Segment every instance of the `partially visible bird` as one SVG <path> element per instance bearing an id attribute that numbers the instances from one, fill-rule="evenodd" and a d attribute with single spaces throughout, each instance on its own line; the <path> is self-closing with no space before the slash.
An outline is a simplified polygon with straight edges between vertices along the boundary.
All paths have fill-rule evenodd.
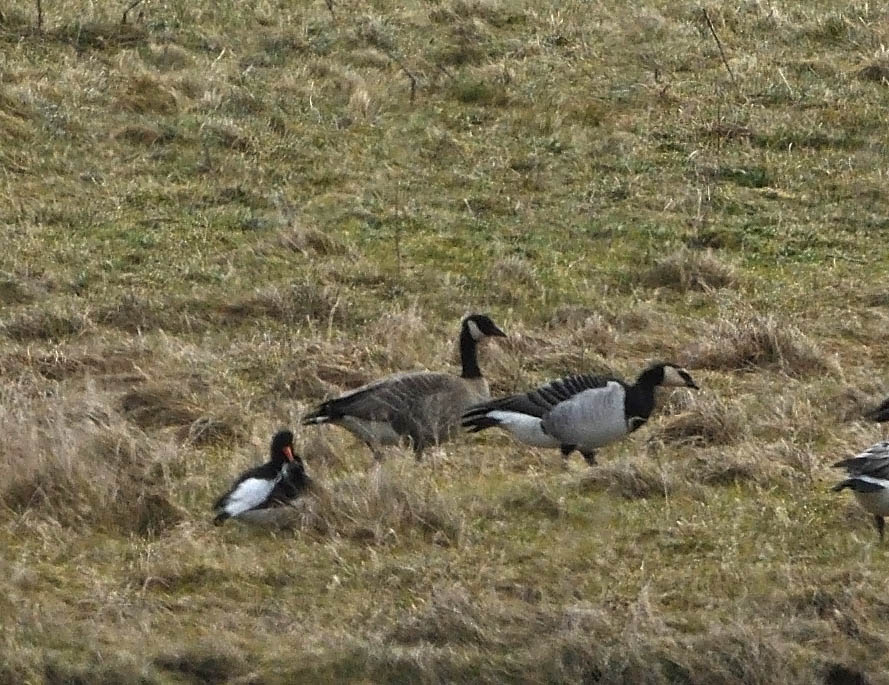
<path id="1" fill-rule="evenodd" d="M 846 488 L 851 489 L 856 499 L 865 510 L 872 514 L 875 526 L 882 542 L 884 535 L 884 517 L 889 515 L 889 441 L 881 441 L 855 456 L 837 462 L 833 466 L 847 470 L 848 477 L 833 487 L 832 491 L 840 491 Z"/>
<path id="2" fill-rule="evenodd" d="M 887 398 L 878 406 L 874 409 L 866 413 L 866 417 L 871 420 L 877 422 L 885 422 L 889 421 L 889 398 Z"/>
<path id="3" fill-rule="evenodd" d="M 559 448 L 565 457 L 577 449 L 590 465 L 594 465 L 596 449 L 621 438 L 645 424 L 655 407 L 655 389 L 660 386 L 698 387 L 687 371 L 673 364 L 657 363 L 645 369 L 632 385 L 611 376 L 575 375 L 552 381 L 531 391 L 485 402 L 469 409 L 462 417 L 462 425 L 473 433 L 495 426 L 503 427 L 518 440 L 530 446 Z"/>
<path id="4" fill-rule="evenodd" d="M 274 435 L 270 447 L 270 461 L 241 474 L 228 491 L 217 499 L 213 506 L 215 514 L 214 525 L 222 525 L 228 518 L 241 517 L 252 511 L 285 505 L 310 488 L 312 481 L 306 474 L 302 460 L 293 450 L 293 433 L 288 430 L 281 430 Z"/>
<path id="5" fill-rule="evenodd" d="M 366 443 L 378 460 L 382 458 L 380 447 L 409 441 L 418 459 L 426 447 L 444 442 L 458 432 L 461 414 L 471 406 L 490 397 L 489 387 L 479 368 L 477 349 L 479 342 L 492 337 L 505 337 L 505 333 L 486 315 L 472 314 L 462 320 L 459 341 L 462 370 L 461 375 L 439 372 L 415 372 L 392 375 L 372 382 L 321 404 L 313 411 L 303 417 L 301 424 L 307 425 L 328 423 L 341 426 Z"/>

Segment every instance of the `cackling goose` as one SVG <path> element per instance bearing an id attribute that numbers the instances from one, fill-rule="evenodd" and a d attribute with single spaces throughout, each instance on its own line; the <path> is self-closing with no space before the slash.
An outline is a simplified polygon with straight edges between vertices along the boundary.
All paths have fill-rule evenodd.
<path id="1" fill-rule="evenodd" d="M 488 384 L 478 366 L 477 345 L 488 337 L 505 337 L 505 333 L 486 315 L 474 314 L 462 320 L 459 341 L 462 372 L 459 377 L 450 373 L 418 372 L 393 375 L 367 384 L 343 395 L 325 402 L 302 419 L 302 425 L 330 423 L 341 426 L 365 442 L 379 461 L 382 457 L 379 447 L 409 441 L 419 460 L 425 447 L 446 441 L 456 432 L 463 412 L 472 405 L 490 397 Z"/>

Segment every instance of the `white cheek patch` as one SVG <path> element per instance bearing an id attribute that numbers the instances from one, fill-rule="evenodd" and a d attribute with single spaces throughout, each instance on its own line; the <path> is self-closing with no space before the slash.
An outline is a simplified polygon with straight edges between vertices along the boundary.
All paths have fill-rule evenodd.
<path id="1" fill-rule="evenodd" d="M 481 340 L 484 336 L 481 330 L 476 323 L 472 320 L 468 320 L 466 324 L 472 338 L 477 341 Z"/>
<path id="2" fill-rule="evenodd" d="M 662 385 L 667 386 L 686 386 L 686 381 L 680 374 L 676 368 L 671 366 L 666 366 L 664 369 L 664 377 Z"/>

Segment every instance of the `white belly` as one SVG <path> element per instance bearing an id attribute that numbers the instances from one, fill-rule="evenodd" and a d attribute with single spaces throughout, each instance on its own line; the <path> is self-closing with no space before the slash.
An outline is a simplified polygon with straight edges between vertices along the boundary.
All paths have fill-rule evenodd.
<path id="1" fill-rule="evenodd" d="M 521 413 L 499 410 L 488 412 L 488 416 L 499 421 L 499 426 L 509 431 L 516 439 L 525 444 L 533 447 L 556 448 L 560 446 L 560 441 L 543 431 L 541 419 Z"/>

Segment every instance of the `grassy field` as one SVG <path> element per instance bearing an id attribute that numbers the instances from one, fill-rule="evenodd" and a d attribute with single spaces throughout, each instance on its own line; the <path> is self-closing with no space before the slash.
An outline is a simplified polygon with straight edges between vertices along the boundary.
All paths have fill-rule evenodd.
<path id="1" fill-rule="evenodd" d="M 0 683 L 584 682 L 589 683 L 889 683 L 889 551 L 849 495 L 833 495 L 831 464 L 882 437 L 860 414 L 889 392 L 889 193 L 889 10 L 878 3 L 822 1 L 710 3 L 666 2 L 487 0 L 145 1 L 121 24 L 124 4 L 45 0 L 39 29 L 35 2 L 6 0 L 0 14 L 0 370 Z M 418 465 L 407 450 L 394 450 L 379 469 L 364 446 L 337 429 L 302 429 L 297 442 L 322 493 L 301 503 L 283 530 L 211 526 L 210 504 L 240 470 L 265 458 L 269 436 L 317 401 L 388 372 L 455 368 L 459 318 L 471 311 L 488 312 L 510 336 L 482 349 L 482 365 L 496 395 L 581 369 L 633 376 L 651 359 L 684 363 L 703 389 L 673 392 L 647 427 L 599 453 L 599 468 L 520 446 L 496 430 L 444 445 Z"/>

